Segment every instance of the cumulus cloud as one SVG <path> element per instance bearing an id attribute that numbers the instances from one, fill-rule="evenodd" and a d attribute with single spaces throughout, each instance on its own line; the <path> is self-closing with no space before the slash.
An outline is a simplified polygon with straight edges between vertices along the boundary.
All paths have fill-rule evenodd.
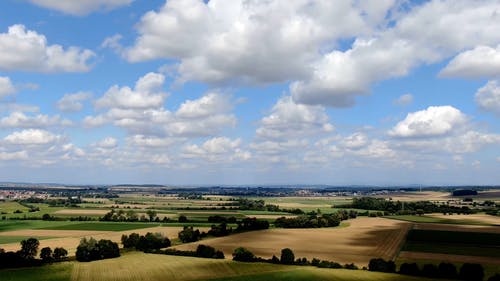
<path id="1" fill-rule="evenodd" d="M 257 130 L 257 137 L 265 139 L 284 139 L 292 137 L 314 135 L 328 133 L 334 131 L 334 126 L 329 121 L 329 119 L 323 107 L 319 106 L 309 106 L 295 103 L 290 96 L 286 96 L 279 99 L 272 109 L 270 115 L 263 118 L 260 122 L 261 126 Z"/>
<path id="2" fill-rule="evenodd" d="M 477 46 L 476 48 L 462 52 L 451 60 L 445 68 L 440 72 L 440 76 L 447 77 L 481 78 L 482 77 L 500 77 L 500 45 L 495 48 L 487 46 Z"/>
<path id="3" fill-rule="evenodd" d="M 11 114 L 0 119 L 0 127 L 5 128 L 43 128 L 51 126 L 67 126 L 72 124 L 71 120 L 63 119 L 57 115 L 51 117 L 47 115 L 43 114 L 39 114 L 31 116 L 19 111 L 15 111 L 11 113 Z"/>
<path id="4" fill-rule="evenodd" d="M 67 14 L 81 16 L 86 15 L 92 12 L 105 10 L 105 11 L 128 5 L 135 0 L 87 0 L 71 1 L 49 0 L 27 0 L 34 4 L 42 7 L 55 10 Z"/>
<path id="5" fill-rule="evenodd" d="M 493 81 L 488 81 L 488 83 L 477 91 L 475 95 L 475 101 L 478 106 L 483 110 L 494 113 L 500 116 L 500 82 L 497 80 L 491 80 Z"/>
<path id="6" fill-rule="evenodd" d="M 13 94 L 17 91 L 16 90 L 11 81 L 9 77 L 0 77 L 0 99 Z"/>
<path id="7" fill-rule="evenodd" d="M 28 130 L 17 131 L 12 133 L 8 135 L 3 139 L 5 143 L 16 145 L 45 145 L 50 144 L 60 139 L 62 136 L 55 135 L 48 131 L 39 129 L 26 129 Z"/>
<path id="8" fill-rule="evenodd" d="M 153 73 L 151 72 L 142 77 L 137 81 L 134 89 L 127 87 L 120 87 L 117 85 L 111 87 L 102 97 L 97 100 L 95 104 L 97 108 L 110 108 L 133 109 L 139 109 L 158 108 L 163 105 L 166 95 L 161 88 L 163 85 L 165 79 L 164 75 L 157 73 Z"/>
<path id="9" fill-rule="evenodd" d="M 91 98 L 92 94 L 89 92 L 80 92 L 76 93 L 70 94 L 65 94 L 57 103 L 56 105 L 59 110 L 65 112 L 77 112 L 82 110 L 83 108 L 83 102 Z"/>
<path id="10" fill-rule="evenodd" d="M 174 1 L 169 1 L 158 11 L 150 11 L 144 15 L 138 25 L 139 36 L 134 45 L 125 50 L 124 54 L 127 59 L 132 62 L 163 58 L 174 58 L 181 59 L 179 69 L 182 80 L 198 80 L 208 82 L 217 82 L 231 80 L 259 83 L 280 82 L 299 77 L 304 77 L 307 73 L 310 62 L 318 57 L 322 48 L 329 45 L 337 39 L 351 37 L 369 30 L 371 25 L 375 25 L 385 20 L 386 14 L 395 1 L 381 1 L 376 9 L 369 9 L 367 5 L 341 1 L 334 3 L 326 1 L 269 1 L 265 2 L 253 1 L 228 1 L 213 0 L 206 3 L 200 0 Z"/>
<path id="11" fill-rule="evenodd" d="M 192 137 L 213 136 L 219 133 L 226 127 L 235 127 L 237 118 L 230 112 L 233 108 L 230 96 L 214 92 L 210 92 L 195 100 L 188 100 L 181 104 L 178 110 L 174 112 L 165 109 L 164 102 L 166 95 L 162 90 L 165 77 L 161 74 L 155 73 L 149 73 L 137 80 L 135 88 L 114 86 L 95 102 L 96 109 L 104 112 L 94 116 L 86 116 L 83 121 L 84 126 L 89 127 L 101 126 L 107 124 L 112 124 L 124 128 L 133 135 L 184 137 Z"/>
<path id="12" fill-rule="evenodd" d="M 393 101 L 393 104 L 400 106 L 407 106 L 413 103 L 414 99 L 413 95 L 408 93 L 401 96 L 397 99 Z"/>
<path id="13" fill-rule="evenodd" d="M 104 148 L 113 148 L 117 146 L 118 144 L 118 142 L 116 138 L 111 137 L 107 137 L 96 143 L 96 146 Z"/>
<path id="14" fill-rule="evenodd" d="M 221 161 L 244 160 L 248 160 L 251 156 L 250 152 L 242 150 L 240 147 L 242 141 L 239 139 L 232 140 L 226 137 L 216 137 L 206 141 L 201 145 L 196 145 L 196 144 L 185 146 L 183 150 L 183 157 L 188 158 L 201 158 L 212 161 Z"/>
<path id="15" fill-rule="evenodd" d="M 68 48 L 56 44 L 48 46 L 46 37 L 43 35 L 31 30 L 26 30 L 24 25 L 17 24 L 9 27 L 7 33 L 0 33 L 0 70 L 14 70 L 44 72 L 85 72 L 90 70 L 91 66 L 89 61 L 96 55 L 90 50 L 72 46 Z"/>
<path id="16" fill-rule="evenodd" d="M 400 122 L 389 131 L 389 135 L 395 137 L 436 137 L 445 135 L 463 127 L 467 122 L 467 117 L 459 110 L 451 106 L 431 106 L 426 109 L 408 114 L 406 118 Z"/>
<path id="17" fill-rule="evenodd" d="M 0 161 L 4 161 L 23 160 L 27 160 L 28 158 L 28 153 L 25 151 L 17 151 L 15 152 L 0 152 Z"/>

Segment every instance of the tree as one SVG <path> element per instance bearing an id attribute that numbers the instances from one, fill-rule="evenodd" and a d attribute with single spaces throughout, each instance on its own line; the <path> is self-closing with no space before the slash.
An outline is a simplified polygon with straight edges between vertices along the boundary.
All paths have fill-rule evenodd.
<path id="1" fill-rule="evenodd" d="M 237 247 L 233 252 L 232 257 L 233 255 L 233 260 L 237 261 L 250 262 L 254 260 L 255 259 L 255 255 L 251 252 L 245 248 L 241 247 Z"/>
<path id="2" fill-rule="evenodd" d="M 139 241 L 140 237 L 140 235 L 136 233 L 132 233 L 128 236 L 126 235 L 122 235 L 121 239 L 122 245 L 123 243 L 124 248 L 132 248 L 136 247 Z"/>
<path id="3" fill-rule="evenodd" d="M 66 258 L 68 253 L 67 250 L 61 247 L 56 247 L 53 252 L 53 256 L 54 260 L 59 261 L 60 261 Z"/>
<path id="4" fill-rule="evenodd" d="M 27 259 L 34 259 L 37 254 L 39 245 L 39 241 L 37 239 L 33 238 L 29 238 L 29 239 L 21 241 L 21 249 L 19 252 L 19 254 L 22 258 Z"/>
<path id="5" fill-rule="evenodd" d="M 459 277 L 461 280 L 474 281 L 479 281 L 483 280 L 484 275 L 484 271 L 483 267 L 479 264 L 468 263 L 464 263 L 461 268 L 460 270 Z"/>
<path id="6" fill-rule="evenodd" d="M 293 264 L 295 259 L 295 258 L 294 254 L 292 250 L 288 248 L 285 248 L 281 250 L 281 255 L 280 262 L 283 264 Z"/>
<path id="7" fill-rule="evenodd" d="M 433 264 L 424 264 L 424 265 L 421 272 L 422 275 L 428 277 L 434 278 L 439 276 L 439 272 L 437 267 Z"/>
<path id="8" fill-rule="evenodd" d="M 180 215 L 178 219 L 179 222 L 183 223 L 188 221 L 187 217 L 184 215 Z"/>
<path id="9" fill-rule="evenodd" d="M 369 263 L 369 271 L 387 272 L 390 273 L 395 272 L 395 263 L 392 261 L 386 261 L 380 258 L 374 258 L 376 259 L 371 259 Z"/>
<path id="10" fill-rule="evenodd" d="M 415 263 L 402 263 L 400 267 L 399 273 L 402 274 L 415 276 L 419 275 L 420 271 L 417 264 Z"/>
<path id="11" fill-rule="evenodd" d="M 152 222 L 153 222 L 156 216 L 157 216 L 157 212 L 153 210 L 147 210 L 146 214 L 149 216 L 149 221 Z"/>
<path id="12" fill-rule="evenodd" d="M 450 263 L 441 262 L 438 267 L 439 273 L 439 277 L 449 279 L 456 279 L 458 276 L 457 270 L 455 266 L 456 265 L 454 265 Z"/>
<path id="13" fill-rule="evenodd" d="M 76 258 L 78 261 L 85 262 L 109 258 L 119 257 L 120 255 L 118 244 L 110 240 L 101 239 L 97 242 L 94 238 L 87 239 L 83 238 L 77 248 L 76 254 Z"/>
<path id="14" fill-rule="evenodd" d="M 194 242 L 199 240 L 200 238 L 200 232 L 197 228 L 197 230 L 194 230 L 192 226 L 184 226 L 183 230 L 178 233 L 178 238 L 184 243 Z"/>
<path id="15" fill-rule="evenodd" d="M 45 247 L 41 249 L 40 254 L 40 258 L 41 258 L 43 262 L 47 263 L 52 262 L 53 259 L 52 254 L 52 249 L 49 247 Z"/>

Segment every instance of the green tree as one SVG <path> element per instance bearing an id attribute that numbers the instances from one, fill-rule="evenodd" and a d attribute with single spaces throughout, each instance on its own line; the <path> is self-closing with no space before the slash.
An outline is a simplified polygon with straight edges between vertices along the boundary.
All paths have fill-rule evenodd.
<path id="1" fill-rule="evenodd" d="M 25 259 L 34 259 L 37 254 L 39 245 L 39 241 L 35 238 L 29 238 L 29 239 L 21 241 L 21 249 L 19 252 L 20 256 Z"/>
<path id="2" fill-rule="evenodd" d="M 294 254 L 292 250 L 288 248 L 285 248 L 281 250 L 281 254 L 280 261 L 282 264 L 293 264 L 295 259 L 295 258 Z"/>
<path id="3" fill-rule="evenodd" d="M 178 233 L 178 238 L 184 243 L 194 242 L 199 240 L 200 238 L 200 232 L 198 229 L 194 230 L 192 226 L 184 226 L 183 230 Z"/>
<path id="4" fill-rule="evenodd" d="M 56 247 L 53 252 L 53 256 L 54 260 L 59 261 L 60 261 L 66 258 L 68 254 L 67 250 L 61 247 Z"/>
<path id="5" fill-rule="evenodd" d="M 153 210 L 147 210 L 146 214 L 149 216 L 149 221 L 152 222 L 153 222 L 156 216 L 157 216 L 157 212 Z"/>
<path id="6" fill-rule="evenodd" d="M 46 263 L 52 262 L 53 259 L 52 254 L 52 249 L 49 247 L 45 247 L 41 249 L 40 254 L 40 258 Z"/>
<path id="7" fill-rule="evenodd" d="M 241 247 L 237 247 L 233 252 L 232 257 L 233 255 L 233 260 L 237 261 L 250 262 L 254 260 L 255 259 L 255 255 L 250 251 L 245 248 Z"/>
<path id="8" fill-rule="evenodd" d="M 479 281 L 483 280 L 484 275 L 484 271 L 483 267 L 479 264 L 469 263 L 464 263 L 461 268 L 460 270 L 459 277 L 461 280 L 474 281 Z"/>

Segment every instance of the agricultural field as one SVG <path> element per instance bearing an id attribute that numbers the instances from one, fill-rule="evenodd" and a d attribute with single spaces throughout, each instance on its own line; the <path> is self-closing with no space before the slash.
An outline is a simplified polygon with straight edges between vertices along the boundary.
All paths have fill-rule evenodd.
<path id="1" fill-rule="evenodd" d="M 74 255 L 76 249 L 82 237 L 93 237 L 98 240 L 101 239 L 108 239 L 119 243 L 122 235 L 124 234 L 128 235 L 135 232 L 143 235 L 148 232 L 161 233 L 170 239 L 176 239 L 179 231 L 181 231 L 183 227 L 167 226 L 159 226 L 159 224 L 123 223 L 96 223 L 76 223 L 51 227 L 46 228 L 14 230 L 10 231 L 0 232 L 0 238 L 5 237 L 14 242 L 0 244 L 0 247 L 8 251 L 17 251 L 19 248 L 19 241 L 25 239 L 29 236 L 34 237 L 50 237 L 40 241 L 40 248 L 47 247 L 55 248 L 56 247 L 63 247 L 67 249 L 70 255 Z M 208 228 L 199 227 L 200 231 L 207 231 Z M 16 242 L 15 237 L 18 237 Z"/>
<path id="2" fill-rule="evenodd" d="M 483 214 L 467 215 L 453 215 L 428 214 L 424 215 L 402 215 L 386 216 L 390 219 L 400 220 L 417 223 L 427 223 L 446 224 L 467 225 L 490 226 L 495 226 L 499 225 L 500 221 L 500 217 L 496 217 L 488 215 Z"/>
<path id="3" fill-rule="evenodd" d="M 67 281 L 106 280 L 112 281 L 125 280 L 149 280 L 153 281 L 174 280 L 178 281 L 191 280 L 281 280 L 300 281 L 304 280 L 367 281 L 377 281 L 381 280 L 398 281 L 408 280 L 412 281 L 425 280 L 429 279 L 392 274 L 370 272 L 361 270 L 329 269 L 321 269 L 313 267 L 288 266 L 260 263 L 244 263 L 231 261 L 160 255 L 137 253 L 128 253 L 119 258 L 105 260 L 87 263 L 67 262 L 35 268 L 23 269 L 0 270 L 2 281 L 48 280 Z"/>
<path id="4" fill-rule="evenodd" d="M 256 255 L 268 259 L 274 255 L 279 255 L 282 248 L 291 248 L 297 257 L 317 258 L 334 261 L 341 263 L 354 263 L 360 266 L 366 266 L 371 258 L 377 258 L 392 259 L 397 253 L 411 224 L 402 221 L 374 218 L 362 217 L 348 221 L 349 226 L 332 228 L 306 229 L 273 229 L 236 234 L 230 236 L 204 240 L 200 243 L 222 250 L 226 256 L 230 256 L 233 250 L 240 246 L 247 248 Z M 194 250 L 199 243 L 179 245 L 175 248 L 183 250 Z"/>

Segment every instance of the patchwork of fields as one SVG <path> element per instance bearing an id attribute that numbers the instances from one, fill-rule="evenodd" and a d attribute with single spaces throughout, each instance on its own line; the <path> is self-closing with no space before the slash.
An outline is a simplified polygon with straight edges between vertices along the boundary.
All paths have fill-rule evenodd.
<path id="1" fill-rule="evenodd" d="M 385 259 L 392 259 L 398 251 L 411 224 L 405 222 L 380 218 L 373 218 L 362 217 L 348 221 L 349 227 L 306 229 L 273 229 L 243 233 L 224 237 L 205 240 L 201 242 L 182 245 L 175 247 L 182 250 L 195 249 L 198 244 L 202 243 L 222 250 L 226 256 L 231 256 L 234 249 L 241 246 L 248 249 L 258 256 L 268 258 L 274 255 L 279 255 L 282 248 L 291 248 L 297 257 L 317 258 L 334 261 L 341 263 L 354 263 L 361 267 L 367 265 L 370 259 L 381 257 Z"/>

